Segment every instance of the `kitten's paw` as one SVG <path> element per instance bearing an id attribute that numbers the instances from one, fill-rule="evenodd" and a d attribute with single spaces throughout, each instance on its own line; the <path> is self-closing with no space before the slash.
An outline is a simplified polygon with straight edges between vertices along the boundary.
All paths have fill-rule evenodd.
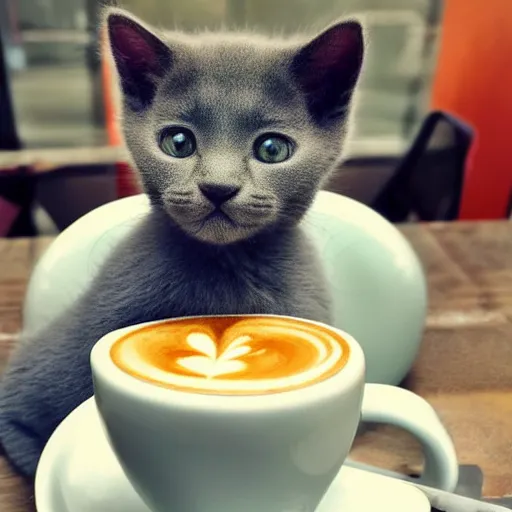
<path id="1" fill-rule="evenodd" d="M 41 455 L 43 446 L 38 435 L 28 427 L 15 420 L 10 420 L 2 417 L 0 411 L 0 441 L 6 453 L 7 458 L 17 471 L 28 477 L 33 478 Z"/>

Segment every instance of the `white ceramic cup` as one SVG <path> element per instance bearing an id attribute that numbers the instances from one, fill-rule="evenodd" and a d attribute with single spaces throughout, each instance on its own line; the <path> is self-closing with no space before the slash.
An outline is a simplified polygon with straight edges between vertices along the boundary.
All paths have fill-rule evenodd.
<path id="1" fill-rule="evenodd" d="M 360 419 L 400 425 L 418 437 L 425 449 L 425 469 L 422 483 L 452 490 L 457 480 L 457 460 L 449 437 L 434 411 L 426 401 L 407 391 L 384 385 L 364 384 L 365 366 L 363 353 L 357 342 L 348 334 L 330 327 L 345 339 L 351 349 L 348 361 L 340 371 L 328 379 L 299 389 L 271 394 L 245 396 L 209 395 L 175 390 L 147 383 L 124 372 L 111 360 L 110 349 L 116 340 L 143 324 L 111 332 L 98 341 L 90 354 L 96 402 L 110 444 L 129 480 L 148 506 L 156 512 L 311 512 L 315 510 L 349 453 Z"/>

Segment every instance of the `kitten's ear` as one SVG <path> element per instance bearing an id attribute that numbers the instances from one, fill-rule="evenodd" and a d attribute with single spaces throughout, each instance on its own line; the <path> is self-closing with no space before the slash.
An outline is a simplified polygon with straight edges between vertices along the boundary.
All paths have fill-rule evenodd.
<path id="1" fill-rule="evenodd" d="M 318 120 L 334 118 L 344 114 L 348 106 L 361 69 L 364 51 L 363 33 L 361 25 L 356 21 L 346 21 L 334 25 L 322 33 L 299 51 L 295 56 L 292 63 L 292 72 L 306 96 L 309 108 L 313 116 Z"/>
<path id="2" fill-rule="evenodd" d="M 132 18 L 119 11 L 115 10 L 107 14 L 107 23 L 110 46 L 120 79 L 122 89 L 129 106 L 135 110 L 142 110 L 150 105 L 156 92 L 156 86 L 155 79 L 162 78 L 172 65 L 172 53 L 165 43 Z"/>

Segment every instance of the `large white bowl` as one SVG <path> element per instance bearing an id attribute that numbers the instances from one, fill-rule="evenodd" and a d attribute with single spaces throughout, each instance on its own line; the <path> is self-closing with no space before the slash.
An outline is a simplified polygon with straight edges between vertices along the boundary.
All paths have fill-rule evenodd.
<path id="1" fill-rule="evenodd" d="M 304 226 L 314 239 L 324 262 L 334 298 L 334 326 L 352 334 L 364 349 L 367 365 L 367 382 L 398 384 L 408 371 L 418 352 L 425 323 L 427 306 L 425 277 L 417 257 L 404 237 L 394 226 L 365 205 L 333 193 L 321 191 L 303 222 Z M 112 202 L 97 208 L 75 222 L 60 234 L 39 261 L 31 277 L 24 307 L 24 329 L 29 332 L 39 329 L 70 305 L 82 290 L 87 287 L 100 265 L 120 241 L 127 236 L 149 211 L 149 204 L 145 195 L 138 195 Z"/>

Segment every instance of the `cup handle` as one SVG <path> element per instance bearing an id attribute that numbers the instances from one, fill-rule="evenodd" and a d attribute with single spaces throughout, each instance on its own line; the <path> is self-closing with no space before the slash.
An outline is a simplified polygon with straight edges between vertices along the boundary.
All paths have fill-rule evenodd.
<path id="1" fill-rule="evenodd" d="M 380 384 L 365 384 L 361 415 L 361 421 L 394 425 L 408 431 L 418 439 L 422 446 L 424 454 L 424 469 L 422 474 L 418 479 L 348 460 L 347 465 L 407 480 L 411 482 L 452 492 L 454 491 L 458 481 L 458 463 L 455 450 L 451 439 L 436 413 L 429 403 L 419 396 L 407 390 L 393 386 Z"/>

